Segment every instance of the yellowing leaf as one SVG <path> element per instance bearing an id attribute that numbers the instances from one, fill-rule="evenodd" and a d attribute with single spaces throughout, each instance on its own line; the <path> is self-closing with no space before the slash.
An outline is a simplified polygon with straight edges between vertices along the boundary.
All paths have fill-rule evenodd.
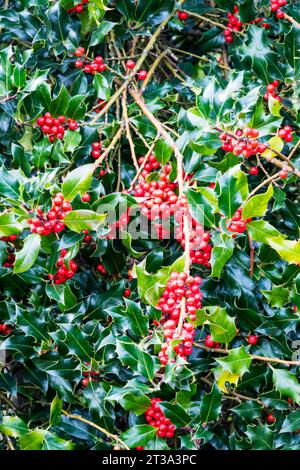
<path id="1" fill-rule="evenodd" d="M 268 149 L 263 153 L 262 152 L 262 157 L 264 157 L 268 159 L 272 158 L 277 155 L 276 154 L 276 153 L 271 150 L 274 150 L 278 152 L 281 152 L 282 148 L 283 148 L 284 144 L 283 140 L 279 137 L 277 136 L 273 136 L 268 142 L 270 148 Z"/>
<path id="2" fill-rule="evenodd" d="M 222 369 L 222 367 L 217 367 L 219 368 L 214 369 L 214 373 L 216 380 L 219 389 L 225 393 L 228 393 L 228 389 L 226 386 L 226 382 L 228 384 L 227 385 L 232 384 L 235 386 L 237 386 L 240 377 L 238 374 L 234 374 L 228 371 Z"/>

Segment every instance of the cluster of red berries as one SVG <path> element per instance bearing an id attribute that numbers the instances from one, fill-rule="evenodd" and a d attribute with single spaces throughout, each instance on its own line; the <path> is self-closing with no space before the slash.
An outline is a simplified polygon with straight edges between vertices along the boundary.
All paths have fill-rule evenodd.
<path id="1" fill-rule="evenodd" d="M 236 31 L 236 32 L 241 30 L 243 26 L 243 22 L 239 19 L 237 15 L 239 10 L 237 6 L 235 4 L 234 9 L 234 14 L 233 14 L 229 12 L 227 13 L 227 17 L 229 21 L 227 25 L 227 29 L 224 30 L 224 34 L 225 42 L 228 43 L 232 43 L 233 39 L 232 32 Z"/>
<path id="2" fill-rule="evenodd" d="M 254 19 L 249 21 L 249 24 L 255 24 L 263 27 L 268 29 L 270 28 L 270 24 L 266 22 L 265 23 L 265 18 L 261 17 L 258 17 Z"/>
<path id="3" fill-rule="evenodd" d="M 137 76 L 140 81 L 144 81 L 147 78 L 148 74 L 146 70 L 140 70 L 139 72 L 138 70 Z M 126 62 L 126 68 L 129 70 L 131 70 L 135 68 L 136 64 L 134 60 L 130 59 Z"/>
<path id="4" fill-rule="evenodd" d="M 220 343 L 213 341 L 212 337 L 209 333 L 208 335 L 206 335 L 205 341 L 205 345 L 210 348 L 212 348 L 219 349 L 221 345 L 220 344 Z"/>
<path id="5" fill-rule="evenodd" d="M 98 113 L 105 107 L 106 103 L 107 102 L 101 99 L 97 99 L 97 107 L 95 108 L 95 112 Z"/>
<path id="6" fill-rule="evenodd" d="M 85 243 L 89 243 L 92 239 L 91 235 L 89 235 L 89 230 L 87 229 L 85 230 L 83 230 L 84 235 L 83 242 Z"/>
<path id="7" fill-rule="evenodd" d="M 264 100 L 268 102 L 269 96 L 271 96 L 277 100 L 277 101 L 281 101 L 282 99 L 278 94 L 278 90 L 279 82 L 278 80 L 274 80 L 274 81 L 268 84 L 266 88 L 266 92 L 264 95 Z"/>
<path id="8" fill-rule="evenodd" d="M 259 131 L 255 129 L 248 128 L 243 130 L 239 129 L 235 131 L 235 135 L 233 136 L 225 132 L 220 133 L 220 138 L 223 142 L 222 149 L 227 152 L 231 152 L 235 155 L 241 155 L 248 158 L 254 155 L 264 153 L 268 146 L 262 144 L 257 140 L 256 140 L 259 136 Z"/>
<path id="9" fill-rule="evenodd" d="M 108 239 L 114 239 L 117 237 L 117 233 L 125 227 L 127 227 L 130 220 L 129 209 L 127 209 L 127 211 L 122 214 L 121 215 L 117 221 L 112 223 L 109 225 L 110 231 L 108 235 L 107 236 Z"/>
<path id="10" fill-rule="evenodd" d="M 94 75 L 97 73 L 101 73 L 105 71 L 106 70 L 106 66 L 103 61 L 103 58 L 100 56 L 96 56 L 93 60 L 89 61 L 84 61 L 80 59 L 76 60 L 75 65 L 76 68 L 82 68 L 85 73 Z M 82 47 L 80 47 L 75 50 L 74 55 L 79 58 L 83 57 L 85 53 L 85 49 Z"/>
<path id="11" fill-rule="evenodd" d="M 97 270 L 100 274 L 105 275 L 107 274 L 107 272 L 103 264 L 99 263 L 101 264 L 98 264 L 96 270 L 97 268 Z"/>
<path id="12" fill-rule="evenodd" d="M 145 414 L 146 420 L 150 426 L 153 426 L 157 428 L 157 435 L 162 438 L 173 438 L 176 428 L 171 422 L 169 418 L 166 418 L 159 406 L 158 403 L 162 401 L 160 398 L 151 398 L 151 407 L 147 410 Z M 138 449 L 141 450 L 143 449 Z"/>
<path id="13" fill-rule="evenodd" d="M 13 328 L 10 326 L 6 324 L 0 324 L 0 335 L 8 335 L 12 332 Z"/>
<path id="14" fill-rule="evenodd" d="M 63 125 L 66 121 L 66 116 L 60 116 L 57 118 L 52 117 L 50 113 L 46 112 L 45 114 L 37 119 L 37 125 L 41 128 L 41 132 L 46 135 L 49 135 L 50 142 L 54 142 L 55 138 L 57 138 L 60 140 L 64 137 L 65 129 L 67 128 L 72 131 L 74 131 L 80 126 L 75 120 L 68 118 L 67 121 L 67 125 Z"/>
<path id="15" fill-rule="evenodd" d="M 13 253 L 9 253 L 4 263 L 3 262 L 3 267 L 8 268 L 12 267 L 14 265 L 15 259 L 15 255 Z"/>
<path id="16" fill-rule="evenodd" d="M 271 0 L 271 10 L 272 12 L 276 12 L 276 16 L 279 20 L 280 19 L 284 18 L 285 14 L 280 8 L 285 6 L 287 4 L 287 0 Z"/>
<path id="17" fill-rule="evenodd" d="M 1 236 L 0 241 L 7 242 L 5 243 L 12 242 L 16 241 L 17 237 L 17 235 L 13 234 L 13 235 L 2 237 Z"/>
<path id="18" fill-rule="evenodd" d="M 244 233 L 247 228 L 247 222 L 251 222 L 252 218 L 242 219 L 242 208 L 239 208 L 234 215 L 233 215 L 231 220 L 228 225 L 228 230 L 231 232 Z"/>
<path id="19" fill-rule="evenodd" d="M 98 159 L 101 155 L 102 142 L 93 142 L 92 145 L 92 151 L 91 155 L 94 159 Z"/>
<path id="20" fill-rule="evenodd" d="M 177 11 L 177 15 L 179 20 L 181 21 L 185 21 L 189 16 L 187 12 L 181 11 Z"/>
<path id="21" fill-rule="evenodd" d="M 141 173 L 142 177 L 144 177 L 145 178 L 151 171 L 156 170 L 160 168 L 160 164 L 158 160 L 156 158 L 154 154 L 150 154 L 145 164 Z M 145 158 L 145 157 L 141 156 L 143 157 L 139 157 L 138 161 L 139 165 L 143 165 Z"/>
<path id="22" fill-rule="evenodd" d="M 292 127 L 288 125 L 286 125 L 278 131 L 278 136 L 287 142 L 291 142 L 293 139 L 292 131 Z"/>
<path id="23" fill-rule="evenodd" d="M 173 272 L 170 277 L 169 281 L 158 303 L 158 307 L 162 310 L 163 316 L 160 322 L 163 328 L 165 341 L 162 345 L 158 356 L 162 364 L 166 365 L 169 359 L 168 352 L 169 343 L 174 339 L 179 339 L 183 340 L 173 348 L 176 355 L 185 357 L 191 354 L 195 332 L 194 326 L 186 320 L 196 321 L 196 312 L 201 306 L 202 295 L 199 288 L 202 280 L 199 276 L 194 277 L 189 276 L 185 273 L 181 273 Z M 183 306 L 184 306 L 184 315 L 181 333 L 176 331 L 179 324 Z"/>
<path id="24" fill-rule="evenodd" d="M 86 4 L 90 1 L 88 0 L 82 0 L 82 1 L 72 8 L 68 9 L 68 12 L 69 14 L 74 13 L 78 14 L 82 13 L 84 8 L 84 4 Z"/>
<path id="25" fill-rule="evenodd" d="M 37 233 L 43 236 L 49 235 L 51 233 L 58 233 L 62 231 L 65 227 L 63 220 L 64 218 L 72 209 L 70 202 L 65 200 L 62 193 L 57 193 L 52 201 L 52 206 L 50 210 L 47 214 L 44 214 L 42 210 L 38 209 L 36 212 L 37 217 L 33 219 L 28 219 L 28 223 L 30 224 L 30 229 L 32 233 Z"/>
<path id="26" fill-rule="evenodd" d="M 142 214 L 150 220 L 160 217 L 161 219 L 165 219 L 174 213 L 177 207 L 178 197 L 175 193 L 175 189 L 177 188 L 177 183 L 170 181 L 169 176 L 171 169 L 171 165 L 167 164 L 162 170 L 159 176 L 159 181 L 153 181 L 148 183 L 144 178 L 144 176 L 149 174 L 149 170 L 145 169 L 144 172 L 143 177 L 134 188 L 134 196 L 138 198 L 143 198 L 142 205 Z"/>
<path id="27" fill-rule="evenodd" d="M 48 279 L 54 282 L 54 284 L 61 284 L 66 282 L 67 280 L 72 278 L 76 273 L 78 265 L 77 264 L 73 259 L 69 260 L 68 265 L 69 263 L 69 267 L 65 264 L 65 260 L 64 259 L 67 253 L 67 249 L 62 249 L 64 250 L 61 250 L 60 256 L 55 266 L 59 269 L 58 270 L 54 275 L 50 274 L 48 274 Z"/>
<path id="28" fill-rule="evenodd" d="M 197 221 L 188 213 L 188 216 L 190 227 L 189 233 L 190 237 L 189 243 L 190 249 L 190 259 L 193 264 L 200 264 L 210 269 L 210 262 L 212 247 L 209 243 L 211 237 L 209 233 L 204 231 L 203 226 Z M 184 249 L 185 247 L 185 243 L 183 225 L 184 227 L 183 213 L 187 212 L 185 206 L 176 212 L 175 219 L 178 223 L 175 232 L 175 237 L 181 244 Z"/>
<path id="29" fill-rule="evenodd" d="M 83 373 L 83 378 L 80 383 L 83 388 L 87 387 L 90 381 L 94 381 L 94 382 L 99 380 L 100 372 L 92 369 L 93 370 L 85 371 Z M 88 367 L 90 364 L 90 362 L 85 362 L 85 363 Z"/>

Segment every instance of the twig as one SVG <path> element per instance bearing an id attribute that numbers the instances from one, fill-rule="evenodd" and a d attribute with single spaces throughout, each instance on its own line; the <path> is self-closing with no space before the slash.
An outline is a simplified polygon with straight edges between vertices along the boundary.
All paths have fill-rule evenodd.
<path id="1" fill-rule="evenodd" d="M 135 151 L 135 147 L 131 134 L 129 124 L 128 112 L 127 107 L 127 94 L 126 90 L 124 90 L 122 96 L 122 102 L 123 116 L 125 124 L 126 133 L 127 139 L 129 143 L 131 154 L 132 159 L 135 167 L 137 171 L 139 170 L 139 166 L 136 157 Z"/>
<path id="2" fill-rule="evenodd" d="M 254 252 L 254 248 L 251 236 L 250 235 L 248 231 L 248 238 L 250 250 L 250 260 L 249 275 L 251 279 L 253 275 L 254 259 L 255 254 Z"/>
<path id="3" fill-rule="evenodd" d="M 284 19 L 285 19 L 290 22 L 298 28 L 300 28 L 300 23 L 296 21 L 293 17 L 290 16 L 285 13 L 284 14 Z"/>
<path id="4" fill-rule="evenodd" d="M 161 61 L 168 52 L 167 48 L 166 50 L 163 51 L 155 60 L 148 71 L 148 72 L 147 76 L 142 85 L 140 89 L 140 93 L 143 94 L 156 69 L 160 63 Z"/>
<path id="5" fill-rule="evenodd" d="M 135 184 L 143 170 L 145 165 L 147 162 L 149 157 L 152 153 L 153 149 L 155 145 L 156 140 L 159 138 L 159 134 L 157 134 L 157 136 L 153 143 L 152 144 L 144 158 L 144 159 L 135 176 L 132 181 L 129 189 L 128 190 L 129 194 L 133 189 Z"/>
<path id="6" fill-rule="evenodd" d="M 300 138 L 297 143 L 293 148 L 289 155 L 288 154 L 287 160 L 290 161 L 296 152 L 300 145 Z"/>
<path id="7" fill-rule="evenodd" d="M 300 366 L 300 361 L 289 361 L 277 358 L 271 357 L 267 357 L 258 355 L 254 355 L 250 354 L 252 360 L 256 360 L 266 362 L 278 363 L 283 364 L 289 366 Z M 194 346 L 200 349 L 204 350 L 208 352 L 213 352 L 223 354 L 229 354 L 230 350 L 226 349 L 222 349 L 212 348 L 206 346 L 198 343 L 194 343 Z"/>
<path id="8" fill-rule="evenodd" d="M 243 401 L 255 401 L 259 404 L 264 407 L 266 406 L 264 402 L 259 399 L 254 397 L 254 398 L 246 396 L 232 390 L 231 395 L 226 395 L 226 398 L 233 398 L 238 400 L 238 401 L 242 400 Z M 213 385 L 213 383 L 207 379 L 202 377 L 200 377 L 200 381 L 201 381 L 212 387 Z"/>
<path id="9" fill-rule="evenodd" d="M 124 127 L 124 126 L 125 125 L 121 124 L 119 129 L 113 138 L 110 144 L 105 150 L 99 158 L 95 160 L 94 165 L 93 163 L 94 170 L 99 166 L 100 166 L 106 157 L 114 147 L 117 142 L 121 137 Z"/>
<path id="10" fill-rule="evenodd" d="M 161 32 L 165 27 L 173 16 L 176 10 L 173 10 L 157 28 L 149 40 L 141 54 L 141 55 L 131 72 L 123 83 L 110 99 L 103 109 L 97 114 L 91 122 L 94 125 L 110 108 L 127 87 L 136 74 L 147 57 L 148 53 L 152 48 L 154 44 L 159 36 Z M 184 3 L 185 0 L 179 0 L 179 5 Z"/>
<path id="11" fill-rule="evenodd" d="M 62 410 L 62 413 L 68 417 L 70 419 L 72 419 L 80 421 L 91 426 L 98 430 L 102 433 L 119 443 L 124 449 L 129 450 L 131 449 L 117 436 L 111 433 L 105 429 L 90 421 L 86 419 L 79 415 L 75 415 L 67 413 L 65 410 Z"/>
<path id="12" fill-rule="evenodd" d="M 133 98 L 144 114 L 156 128 L 158 132 L 162 135 L 168 145 L 172 148 L 176 158 L 177 162 L 177 170 L 178 192 L 178 201 L 182 200 L 183 196 L 184 183 L 183 176 L 183 161 L 184 157 L 177 146 L 175 142 L 159 121 L 148 108 L 140 95 L 137 94 L 133 89 L 129 89 L 129 92 Z M 184 227 L 183 227 L 185 242 L 185 272 L 189 273 L 190 262 L 189 245 L 189 241 L 190 237 L 189 232 L 189 226 L 188 219 L 186 214 L 183 215 Z"/>
<path id="13" fill-rule="evenodd" d="M 208 17 L 197 14 L 197 13 L 186 10 L 182 10 L 189 14 L 189 16 L 193 16 L 206 22 L 214 25 L 215 26 L 225 30 L 226 28 L 227 30 L 227 26 L 224 25 L 209 18 Z M 243 35 L 243 32 L 239 31 L 233 31 L 237 34 L 239 34 Z"/>
<path id="14" fill-rule="evenodd" d="M 148 148 L 149 150 L 150 146 L 143 136 L 139 131 L 133 124 L 130 120 L 129 124 L 131 128 L 132 126 L 132 128 L 136 134 L 139 139 L 143 142 L 144 146 Z"/>
<path id="15" fill-rule="evenodd" d="M 6 442 L 7 440 L 8 447 L 10 451 L 14 451 L 17 449 L 15 449 L 13 444 L 9 436 L 5 436 L 6 438 Z"/>

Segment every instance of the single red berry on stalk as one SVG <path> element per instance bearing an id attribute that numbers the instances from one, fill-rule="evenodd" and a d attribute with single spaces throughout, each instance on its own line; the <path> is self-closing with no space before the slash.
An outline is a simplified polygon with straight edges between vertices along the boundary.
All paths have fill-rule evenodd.
<path id="1" fill-rule="evenodd" d="M 86 193 L 84 193 L 81 198 L 83 203 L 89 202 L 91 198 L 90 194 Z"/>
<path id="2" fill-rule="evenodd" d="M 177 14 L 178 18 L 182 21 L 186 20 L 189 16 L 187 12 L 182 11 L 178 11 Z"/>
<path id="3" fill-rule="evenodd" d="M 276 420 L 275 416 L 271 413 L 270 412 L 267 416 L 266 421 L 270 424 L 272 424 L 276 422 Z"/>
<path id="4" fill-rule="evenodd" d="M 138 73 L 138 79 L 142 81 L 144 81 L 147 77 L 148 74 L 146 70 L 140 70 Z"/>
<path id="5" fill-rule="evenodd" d="M 135 66 L 136 64 L 134 60 L 130 59 L 126 62 L 126 67 L 128 70 L 132 70 Z"/>
<path id="6" fill-rule="evenodd" d="M 124 296 L 127 298 L 129 298 L 131 295 L 131 291 L 128 287 L 124 292 Z"/>
<path id="7" fill-rule="evenodd" d="M 249 335 L 248 339 L 247 337 L 247 342 L 251 345 L 255 345 L 257 343 L 258 339 L 258 337 L 254 335 Z"/>

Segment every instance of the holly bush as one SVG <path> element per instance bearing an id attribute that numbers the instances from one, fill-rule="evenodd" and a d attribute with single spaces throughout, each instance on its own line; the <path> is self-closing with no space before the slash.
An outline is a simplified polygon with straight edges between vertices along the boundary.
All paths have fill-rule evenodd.
<path id="1" fill-rule="evenodd" d="M 0 448 L 25 450 L 194 449 L 300 449 L 299 321 L 300 293 L 299 196 L 299 97 L 296 86 L 299 75 L 300 16 L 296 1 L 206 0 L 14 0 L 4 2 L 0 12 L 1 30 L 0 65 L 1 152 L 0 185 L 1 366 L 0 379 Z"/>

